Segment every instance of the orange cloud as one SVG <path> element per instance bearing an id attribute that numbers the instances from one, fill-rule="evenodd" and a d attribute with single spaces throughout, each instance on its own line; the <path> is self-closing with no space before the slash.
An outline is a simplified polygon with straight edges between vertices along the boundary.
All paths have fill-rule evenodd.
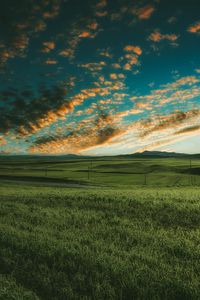
<path id="1" fill-rule="evenodd" d="M 43 47 L 42 52 L 48 53 L 49 52 L 54 49 L 55 49 L 56 45 L 55 42 L 51 41 L 45 41 L 47 42 L 43 42 L 44 49 Z"/>
<path id="2" fill-rule="evenodd" d="M 95 13 L 97 17 L 103 17 L 107 15 L 108 13 L 105 9 L 107 5 L 107 0 L 100 0 L 96 5 L 96 11 Z"/>
<path id="3" fill-rule="evenodd" d="M 71 49 L 64 49 L 58 53 L 60 54 L 58 55 L 65 57 L 69 57 L 73 56 L 73 50 Z"/>
<path id="4" fill-rule="evenodd" d="M 168 84 L 162 85 L 160 89 L 153 89 L 148 95 L 130 97 L 130 100 L 136 103 L 138 102 L 140 103 L 144 103 L 145 105 L 149 105 L 149 111 L 151 107 L 152 108 L 157 109 L 161 108 L 168 103 L 170 103 L 175 106 L 176 105 L 181 103 L 183 106 L 186 101 L 189 101 L 195 98 L 200 96 L 200 88 L 199 84 L 200 80 L 197 76 L 187 76 L 180 78 L 173 82 Z M 152 112 L 153 114 L 153 109 Z"/>
<path id="5" fill-rule="evenodd" d="M 138 55 L 138 56 L 142 54 L 142 50 L 139 46 L 127 45 L 128 46 L 124 47 L 124 51 L 131 52 L 132 52 Z"/>
<path id="6" fill-rule="evenodd" d="M 151 110 L 152 108 L 151 103 L 146 103 L 138 102 L 137 104 L 136 102 L 136 106 L 135 104 L 136 108 L 140 109 L 144 109 Z"/>
<path id="7" fill-rule="evenodd" d="M 124 79 L 126 76 L 122 73 L 111 73 L 110 75 L 110 79 L 115 80 L 120 79 Z"/>
<path id="8" fill-rule="evenodd" d="M 66 118 L 67 114 L 71 113 L 74 109 L 74 107 L 80 104 L 81 104 L 84 99 L 85 98 L 78 97 L 78 94 L 77 96 L 73 98 L 70 102 L 65 103 L 55 110 L 51 110 L 46 113 L 43 117 L 41 117 L 36 120 L 35 119 L 35 123 L 30 122 L 28 123 L 28 127 L 20 126 L 19 130 L 18 131 L 20 135 L 24 136 L 29 135 L 35 133 L 43 128 L 44 128 L 54 123 L 59 119 L 65 120 L 64 119 Z"/>
<path id="9" fill-rule="evenodd" d="M 194 25 L 192 25 L 188 28 L 188 32 L 193 33 L 199 33 L 200 31 L 200 22 L 195 23 Z"/>
<path id="10" fill-rule="evenodd" d="M 101 17 L 103 17 L 107 15 L 109 13 L 107 11 L 103 11 L 103 12 L 98 11 L 97 13 L 96 11 L 96 16 Z"/>
<path id="11" fill-rule="evenodd" d="M 92 30 L 96 30 L 98 26 L 98 23 L 96 22 L 92 22 L 92 23 L 88 25 L 88 28 Z"/>
<path id="12" fill-rule="evenodd" d="M 85 31 L 79 34 L 80 39 L 81 38 L 87 38 L 91 37 L 91 33 L 89 31 Z"/>
<path id="13" fill-rule="evenodd" d="M 117 79 L 117 74 L 113 73 L 111 75 L 110 73 L 110 78 L 113 79 Z"/>
<path id="14" fill-rule="evenodd" d="M 143 124 L 142 131 L 140 135 L 143 138 L 155 132 L 159 132 L 165 130 L 167 130 L 179 127 L 183 124 L 183 126 L 186 122 L 194 120 L 200 116 L 200 110 L 190 110 L 186 112 L 179 112 L 173 113 L 167 116 L 159 116 L 158 119 L 154 118 L 154 120 L 147 121 L 147 122 Z"/>
<path id="15" fill-rule="evenodd" d="M 52 4 L 51 10 L 47 11 L 46 10 L 43 14 L 43 17 L 46 19 L 50 19 L 54 18 L 58 16 L 60 10 L 60 6 L 56 4 L 54 4 L 53 6 Z"/>
<path id="16" fill-rule="evenodd" d="M 7 144 L 7 142 L 3 136 L 0 136 L 0 146 L 3 146 Z"/>
<path id="17" fill-rule="evenodd" d="M 143 113 L 143 110 L 139 109 L 134 109 L 130 110 L 129 114 L 134 114 L 132 115 L 137 114 Z"/>
<path id="18" fill-rule="evenodd" d="M 50 65 L 55 65 L 59 62 L 58 61 L 51 59 L 47 59 L 45 62 L 45 64 Z"/>
<path id="19" fill-rule="evenodd" d="M 131 53 L 130 54 L 126 54 L 124 57 L 127 61 L 123 67 L 123 69 L 127 71 L 131 71 L 133 66 L 135 65 L 135 66 L 139 65 L 138 57 Z"/>
<path id="20" fill-rule="evenodd" d="M 23 50 L 27 48 L 29 43 L 29 38 L 24 34 L 21 35 L 15 38 L 13 42 L 13 46 L 18 49 Z"/>
<path id="21" fill-rule="evenodd" d="M 112 67 L 115 69 L 120 69 L 121 68 L 120 64 L 116 63 L 112 64 Z"/>
<path id="22" fill-rule="evenodd" d="M 139 19 L 143 20 L 148 19 L 151 17 L 155 10 L 155 9 L 152 5 L 148 5 L 146 6 L 145 6 L 137 10 L 136 13 Z"/>
<path id="23" fill-rule="evenodd" d="M 105 61 L 102 61 L 98 62 L 97 63 L 95 62 L 91 63 L 81 64 L 80 67 L 87 69 L 91 72 L 98 72 L 100 71 L 107 65 Z"/>
<path id="24" fill-rule="evenodd" d="M 137 57 L 131 54 L 126 54 L 125 57 L 128 61 L 129 64 L 132 65 L 138 65 L 139 62 Z"/>
<path id="25" fill-rule="evenodd" d="M 159 30 L 158 30 L 154 31 L 154 32 L 150 34 L 149 39 L 150 40 L 154 42 L 159 42 L 163 40 L 167 40 L 171 42 L 175 42 L 178 38 L 179 37 L 175 34 L 161 34 Z"/>
<path id="26" fill-rule="evenodd" d="M 123 69 L 127 71 L 131 71 L 132 69 L 132 65 L 130 63 L 126 63 L 123 68 Z"/>
<path id="27" fill-rule="evenodd" d="M 123 133 L 123 129 L 118 128 L 115 123 L 115 118 L 107 114 L 100 112 L 100 114 L 96 119 L 92 121 L 92 119 L 84 120 L 78 125 L 77 129 L 65 136 L 58 137 L 40 138 L 31 148 L 30 146 L 29 152 L 34 153 L 56 153 L 54 154 L 63 153 L 71 153 L 72 151 L 76 153 L 80 153 L 85 150 L 93 148 L 107 144 L 115 138 Z"/>

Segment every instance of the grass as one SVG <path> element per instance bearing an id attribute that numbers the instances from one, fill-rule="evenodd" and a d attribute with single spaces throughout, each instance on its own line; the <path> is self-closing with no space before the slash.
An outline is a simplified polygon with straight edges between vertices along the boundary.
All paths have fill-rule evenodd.
<path id="1" fill-rule="evenodd" d="M 195 185 L 200 186 L 200 160 L 196 159 L 192 159 L 192 168 L 190 168 L 190 160 L 185 158 L 107 158 L 81 159 L 75 159 L 75 160 L 56 157 L 51 158 L 34 158 L 30 159 L 24 158 L 18 158 L 6 159 L 0 158 L 0 180 L 9 178 L 13 180 L 17 178 L 21 180 L 28 179 L 34 181 L 47 181 L 52 182 L 52 179 L 57 182 L 69 182 L 86 184 L 86 182 L 91 185 L 100 186 L 112 186 L 128 188 L 131 186 L 142 186 L 146 184 L 149 186 L 185 186 Z"/>
<path id="2" fill-rule="evenodd" d="M 125 186 L 120 189 L 115 186 L 116 182 L 115 175 L 111 175 L 110 185 L 114 181 L 113 187 L 90 189 L 80 189 L 40 187 L 36 186 L 2 182 L 0 188 L 0 299 L 138 299 L 199 299 L 200 289 L 200 271 L 199 267 L 200 251 L 200 187 L 160 187 L 148 186 L 144 187 Z"/>

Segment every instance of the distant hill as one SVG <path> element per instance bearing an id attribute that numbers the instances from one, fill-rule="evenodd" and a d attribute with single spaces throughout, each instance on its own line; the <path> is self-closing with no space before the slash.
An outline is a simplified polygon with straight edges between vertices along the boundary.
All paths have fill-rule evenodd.
<path id="1" fill-rule="evenodd" d="M 145 151 L 141 153 L 136 153 L 132 155 L 148 156 L 165 157 L 177 157 L 188 156 L 188 154 L 180 153 L 173 152 L 157 151 Z"/>
<path id="2" fill-rule="evenodd" d="M 148 158 L 146 157 L 153 158 L 174 158 L 183 158 L 181 157 L 186 158 L 184 157 L 191 158 L 200 158 L 200 154 L 192 154 L 178 153 L 174 152 L 156 151 L 146 151 L 142 152 L 137 152 L 132 154 L 122 155 L 118 156 L 121 157 L 140 158 Z"/>
<path id="3" fill-rule="evenodd" d="M 200 154 L 189 154 L 172 152 L 158 151 L 146 151 L 142 152 L 138 152 L 131 154 L 126 154 L 111 156 L 83 156 L 74 154 L 58 155 L 10 155 L 2 153 L 0 153 L 0 158 L 4 158 L 8 157 L 12 159 L 29 159 L 29 160 L 33 159 L 33 160 L 37 159 L 54 161 L 59 160 L 63 160 L 74 159 L 72 160 L 81 159 L 101 159 L 118 158 L 169 158 L 179 158 L 187 158 L 200 159 Z"/>

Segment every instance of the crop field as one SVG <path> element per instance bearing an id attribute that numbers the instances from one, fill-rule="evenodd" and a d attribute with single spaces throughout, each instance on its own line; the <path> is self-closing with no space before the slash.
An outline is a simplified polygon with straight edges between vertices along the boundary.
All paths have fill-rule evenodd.
<path id="1" fill-rule="evenodd" d="M 20 299 L 63 299 L 178 299 L 199 299 L 200 291 L 200 182 L 198 172 L 200 164 L 199 160 L 191 161 L 179 159 L 106 159 L 53 161 L 19 159 L 1 160 L 0 173 L 0 300 Z"/>

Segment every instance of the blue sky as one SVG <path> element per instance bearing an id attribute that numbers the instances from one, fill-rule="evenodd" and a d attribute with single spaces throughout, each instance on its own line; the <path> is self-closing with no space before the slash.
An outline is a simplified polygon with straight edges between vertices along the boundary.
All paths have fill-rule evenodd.
<path id="1" fill-rule="evenodd" d="M 154 0 L 150 1 L 140 0 L 135 1 L 127 0 L 43 0 L 36 2 L 32 0 L 22 0 L 19 5 L 16 0 L 1 4 L 0 56 L 0 153 L 19 154 L 61 154 L 74 153 L 82 155 L 108 155 L 150 150 L 159 150 L 192 153 L 200 152 L 200 58 L 199 54 L 200 36 L 199 0 L 178 1 Z"/>

